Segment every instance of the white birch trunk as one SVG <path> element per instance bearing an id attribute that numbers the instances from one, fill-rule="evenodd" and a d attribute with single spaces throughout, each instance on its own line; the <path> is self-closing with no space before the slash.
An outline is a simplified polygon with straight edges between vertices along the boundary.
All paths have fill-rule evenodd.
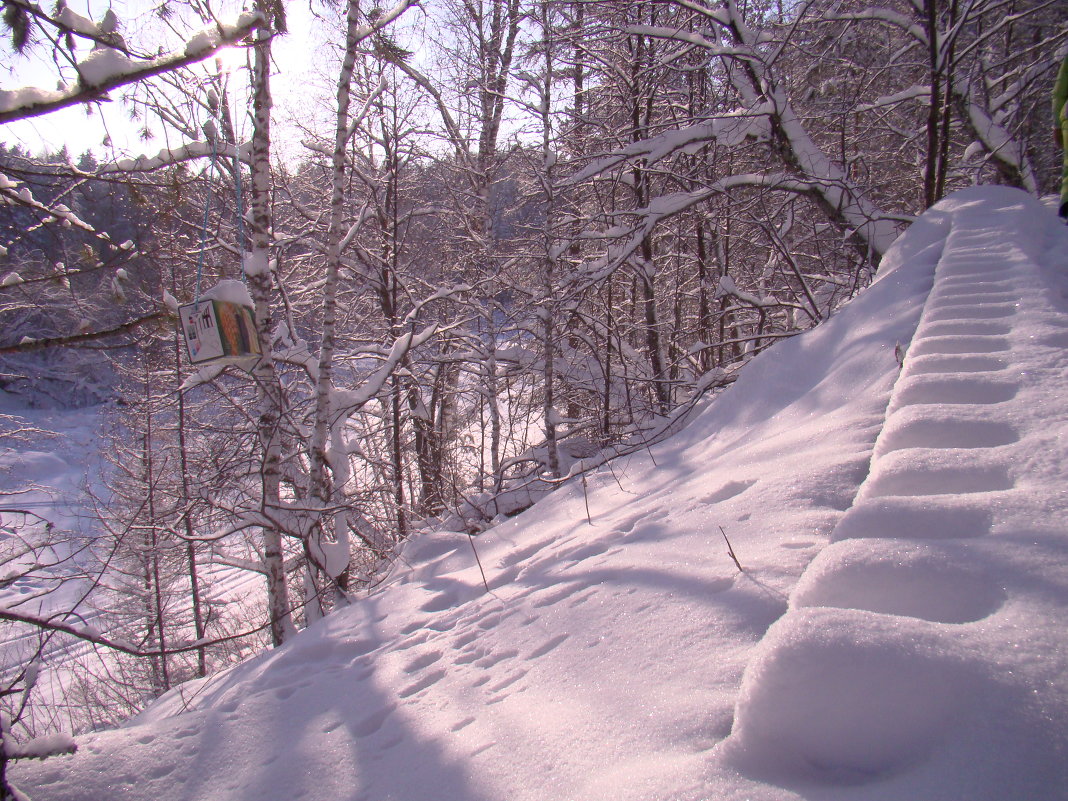
<path id="1" fill-rule="evenodd" d="M 326 447 L 333 438 L 332 424 L 341 426 L 341 421 L 332 421 L 333 365 L 336 344 L 335 337 L 338 281 L 344 230 L 346 167 L 346 149 L 349 136 L 349 112 L 357 43 L 360 37 L 358 0 L 350 0 L 347 6 L 346 23 L 346 44 L 337 86 L 337 109 L 333 150 L 331 158 L 331 190 L 327 245 L 326 273 L 323 288 L 321 341 L 316 382 L 316 405 L 310 452 L 310 488 L 312 505 L 319 508 L 318 518 L 307 530 L 307 536 L 316 541 L 308 543 L 307 551 L 316 564 L 309 567 L 325 572 L 332 584 L 344 570 L 332 576 L 322 556 L 325 535 L 332 527 L 334 535 L 343 538 L 335 544 L 337 549 L 348 548 L 348 529 L 345 525 L 331 526 L 332 515 L 325 511 L 333 502 L 336 487 Z M 323 599 L 314 598 L 311 604 L 321 610 Z"/>
<path id="2" fill-rule="evenodd" d="M 282 389 L 272 356 L 272 284 L 269 260 L 271 230 L 270 119 L 272 104 L 270 85 L 271 36 L 268 30 L 257 31 L 254 48 L 253 91 L 254 126 L 251 144 L 251 252 L 245 256 L 245 268 L 250 291 L 256 307 L 256 324 L 263 355 L 252 372 L 259 391 L 257 428 L 261 451 L 261 512 L 265 522 L 263 528 L 264 567 L 267 578 L 269 615 L 272 640 L 277 647 L 296 632 L 292 619 L 283 559 L 281 517 L 283 512 L 280 495 L 281 477 L 281 421 L 283 409 Z M 262 11 L 262 2 L 256 5 Z"/>

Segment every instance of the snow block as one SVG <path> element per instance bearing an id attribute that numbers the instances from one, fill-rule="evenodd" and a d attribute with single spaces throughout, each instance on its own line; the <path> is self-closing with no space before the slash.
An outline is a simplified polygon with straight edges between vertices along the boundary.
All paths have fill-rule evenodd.
<path id="1" fill-rule="evenodd" d="M 927 448 L 958 449 L 983 449 L 1001 447 L 1019 442 L 1020 436 L 1015 427 L 1007 422 L 977 416 L 971 419 L 958 414 L 912 406 L 899 409 L 889 420 L 881 435 L 874 456 L 875 460 L 892 451 Z"/>
<path id="2" fill-rule="evenodd" d="M 721 756 L 729 765 L 752 777 L 787 784 L 856 784 L 878 779 L 923 761 L 946 737 L 970 692 L 976 689 L 979 679 L 971 665 L 948 644 L 936 624 L 905 618 L 841 609 L 805 609 L 789 613 L 770 629 L 744 676 L 732 734 L 721 746 Z"/>
<path id="3" fill-rule="evenodd" d="M 1006 463 L 1008 457 L 992 457 L 985 463 L 974 456 L 975 450 L 937 449 L 925 449 L 894 450 L 875 460 L 862 497 L 866 499 L 883 496 L 911 496 L 960 495 L 1011 490 L 1015 485 Z"/>
<path id="4" fill-rule="evenodd" d="M 793 609 L 818 606 L 864 610 L 884 614 L 906 616 L 938 623 L 957 624 L 976 622 L 994 613 L 1006 600 L 1005 592 L 986 571 L 973 564 L 966 543 L 934 544 L 893 540 L 851 540 L 837 543 L 824 549 L 809 566 L 791 596 L 790 603 Z"/>
<path id="5" fill-rule="evenodd" d="M 972 538 L 988 535 L 992 522 L 992 511 L 979 503 L 972 503 L 967 496 L 889 496 L 866 499 L 846 512 L 831 535 L 832 542 L 854 538 L 890 538 L 923 539 Z"/>

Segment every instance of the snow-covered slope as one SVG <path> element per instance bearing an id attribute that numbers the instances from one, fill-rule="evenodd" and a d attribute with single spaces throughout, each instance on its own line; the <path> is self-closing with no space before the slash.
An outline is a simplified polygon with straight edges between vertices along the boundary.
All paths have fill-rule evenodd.
<path id="1" fill-rule="evenodd" d="M 443 532 L 414 539 L 385 586 L 279 649 L 168 695 L 126 728 L 83 737 L 78 755 L 18 766 L 14 778 L 38 801 L 65 799 L 480 801 L 811 799 L 1066 799 L 1068 541 L 1063 474 L 1068 398 L 1064 391 L 1068 319 L 1064 294 L 1068 233 L 1043 206 L 1019 192 L 987 187 L 953 195 L 917 222 L 886 257 L 878 282 L 823 326 L 765 352 L 674 439 L 589 477 L 586 494 L 579 482 L 474 541 L 491 587 L 486 591 L 468 538 Z M 745 572 L 729 558 L 721 526 Z M 902 369 L 896 347 L 909 349 Z"/>
<path id="2" fill-rule="evenodd" d="M 79 547 L 79 537 L 88 537 L 93 527 L 86 510 L 87 492 L 100 491 L 94 483 L 102 473 L 99 435 L 100 407 L 69 409 L 32 408 L 22 399 L 0 390 L 0 540 L 16 536 L 6 554 L 20 553 L 0 569 L 5 575 L 25 572 L 25 579 L 0 587 L 0 603 L 36 614 L 75 606 L 88 590 L 85 581 L 70 580 L 86 557 Z M 0 677 L 23 668 L 41 646 L 38 630 L 7 622 L 0 646 Z M 83 650 L 68 643 L 53 642 L 45 647 L 45 657 L 56 663 Z M 27 553 L 13 543 L 24 540 L 39 547 L 37 554 Z M 50 537 L 48 524 L 65 535 L 61 538 Z"/>

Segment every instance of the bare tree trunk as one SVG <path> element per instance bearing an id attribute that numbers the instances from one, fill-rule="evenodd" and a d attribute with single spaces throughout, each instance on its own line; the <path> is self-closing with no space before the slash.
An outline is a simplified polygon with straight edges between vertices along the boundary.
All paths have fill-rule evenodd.
<path id="1" fill-rule="evenodd" d="M 542 235 L 542 249 L 544 253 L 544 300 L 539 312 L 542 318 L 543 358 L 543 419 L 546 442 L 548 470 L 553 478 L 560 476 L 560 469 L 557 436 L 557 415 L 555 407 L 555 365 L 556 355 L 554 322 L 556 286 L 556 259 L 553 240 L 556 202 L 554 179 L 555 155 L 552 150 L 552 91 L 554 83 L 554 34 L 549 2 L 541 2 L 539 6 L 541 29 L 541 40 L 544 62 L 539 88 L 541 94 L 540 119 L 542 138 L 541 190 L 544 196 L 545 217 Z"/>
<path id="2" fill-rule="evenodd" d="M 190 585 L 190 597 L 195 635 L 198 641 L 205 639 L 206 629 L 201 599 L 199 574 L 197 560 L 191 491 L 189 479 L 189 456 L 186 437 L 187 420 L 185 396 L 183 392 L 177 391 L 177 415 L 176 426 L 178 445 L 181 497 L 188 506 L 182 516 L 186 542 L 185 547 L 188 574 Z M 176 331 L 173 342 L 175 376 L 181 376 L 181 335 Z M 203 677 L 207 674 L 206 657 L 206 649 L 200 646 L 197 650 L 197 677 Z M 171 289 L 173 294 L 177 292 L 176 276 L 172 265 L 171 278 Z"/>
<path id="3" fill-rule="evenodd" d="M 146 538 L 148 568 L 146 575 L 151 590 L 150 601 L 150 630 L 155 627 L 156 635 L 156 643 L 161 654 L 153 660 L 153 669 L 156 674 L 157 683 L 154 689 L 158 692 L 164 692 L 170 688 L 169 666 L 166 651 L 167 643 L 165 634 L 164 603 L 160 564 L 162 543 L 159 538 L 159 530 L 156 524 L 156 483 L 153 452 L 152 406 L 146 406 L 146 429 L 144 437 L 144 453 L 146 477 L 148 524 Z M 146 391 L 149 386 L 146 381 Z"/>

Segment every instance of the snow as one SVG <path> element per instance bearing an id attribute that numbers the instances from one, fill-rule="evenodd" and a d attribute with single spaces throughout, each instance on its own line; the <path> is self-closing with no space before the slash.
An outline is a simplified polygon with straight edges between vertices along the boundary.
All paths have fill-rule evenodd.
<path id="1" fill-rule="evenodd" d="M 8 756 L 15 759 L 42 759 L 55 755 L 75 752 L 77 747 L 73 739 L 69 735 L 61 734 L 40 736 L 22 744 L 4 742 L 4 748 Z"/>
<path id="2" fill-rule="evenodd" d="M 707 801 L 849 801 L 1059 799 L 1068 789 L 1068 537 L 1063 465 L 1068 461 L 1068 231 L 1049 209 L 1015 189 L 982 186 L 952 195 L 916 221 L 885 255 L 877 282 L 821 325 L 753 357 L 734 384 L 702 402 L 675 436 L 566 484 L 548 499 L 475 538 L 443 531 L 414 537 L 380 586 L 275 650 L 173 691 L 121 729 L 80 736 L 76 755 L 15 765 L 13 780 L 37 801 L 76 799 L 271 801 L 304 799 Z M 729 558 L 721 529 L 745 571 Z"/>
<path id="3" fill-rule="evenodd" d="M 185 51 L 187 55 L 193 55 L 197 53 L 206 51 L 216 45 L 217 38 L 211 30 L 203 30 L 193 35 L 187 42 L 185 46 Z"/>
<path id="4" fill-rule="evenodd" d="M 55 102 L 68 95 L 67 91 L 47 90 L 35 87 L 24 87 L 17 89 L 0 89 L 0 112 L 11 112 L 24 108 Z"/>
<path id="5" fill-rule="evenodd" d="M 1063 480 L 1065 422 L 1051 399 L 1065 394 L 1063 281 L 1050 268 L 1046 247 L 1065 244 L 1065 231 L 1050 225 L 1050 216 L 1035 200 L 1012 190 L 986 188 L 959 193 L 936 207 L 936 213 L 951 212 L 949 231 L 920 323 L 893 391 L 868 474 L 852 504 L 791 595 L 791 610 L 771 628 L 750 664 L 740 693 L 734 732 L 720 750 L 727 763 L 779 782 L 882 782 L 878 798 L 921 797 L 923 785 L 909 784 L 929 773 L 931 765 L 966 761 L 970 768 L 954 781 L 960 798 L 1046 798 L 1068 786 L 1065 764 L 1068 660 L 1056 642 L 1063 634 L 1064 591 L 1066 572 L 1064 532 L 1053 522 L 1062 517 L 1065 499 L 1054 487 Z"/>
<path id="6" fill-rule="evenodd" d="M 155 156 L 140 155 L 135 158 L 121 158 L 113 164 L 104 165 L 100 170 L 104 174 L 119 172 L 153 171 L 185 161 L 215 156 L 232 155 L 234 151 L 233 146 L 224 144 L 213 150 L 213 145 L 210 141 L 193 141 L 176 148 L 161 148 Z"/>
<path id="7" fill-rule="evenodd" d="M 270 275 L 270 265 L 266 253 L 260 252 L 248 252 L 243 255 L 243 271 L 245 275 L 250 277 L 266 275 Z"/>
<path id="8" fill-rule="evenodd" d="M 119 50 L 112 48 L 99 48 L 90 52 L 86 59 L 78 63 L 78 72 L 85 85 L 92 86 L 99 86 L 119 76 L 131 74 L 141 68 L 142 64 L 131 59 Z"/>
<path id="9" fill-rule="evenodd" d="M 55 18 L 60 24 L 81 35 L 89 37 L 99 37 L 103 32 L 93 21 L 76 13 L 68 7 L 63 6 Z"/>
<path id="10" fill-rule="evenodd" d="M 15 531 L 28 542 L 38 544 L 48 535 L 47 526 L 79 534 L 84 531 L 89 507 L 89 493 L 100 493 L 99 408 L 64 410 L 29 407 L 25 398 L 0 391 L 0 526 L 5 559 L 11 558 L 11 547 L 20 541 L 8 535 Z M 77 544 L 58 544 L 6 563 L 0 596 L 0 606 L 31 614 L 48 614 L 74 606 L 87 588 L 82 581 L 69 581 L 58 586 L 48 569 L 25 572 L 33 563 L 56 564 L 61 577 L 77 566 L 68 561 L 77 555 Z M 26 669 L 25 683 L 55 687 L 62 682 L 53 662 L 69 658 L 70 642 L 48 641 L 39 656 L 40 639 L 21 625 L 7 621 L 0 651 L 0 672 L 9 677 L 13 669 Z M 30 397 L 35 406 L 50 404 L 50 398 Z M 13 574 L 22 575 L 12 583 L 6 581 Z M 29 515 L 18 514 L 17 509 L 29 510 Z M 9 738 L 5 747 L 15 746 Z"/>
<path id="11" fill-rule="evenodd" d="M 227 302 L 254 308 L 254 304 L 247 286 L 242 280 L 224 279 L 200 295 L 200 300 L 215 300 Z"/>

